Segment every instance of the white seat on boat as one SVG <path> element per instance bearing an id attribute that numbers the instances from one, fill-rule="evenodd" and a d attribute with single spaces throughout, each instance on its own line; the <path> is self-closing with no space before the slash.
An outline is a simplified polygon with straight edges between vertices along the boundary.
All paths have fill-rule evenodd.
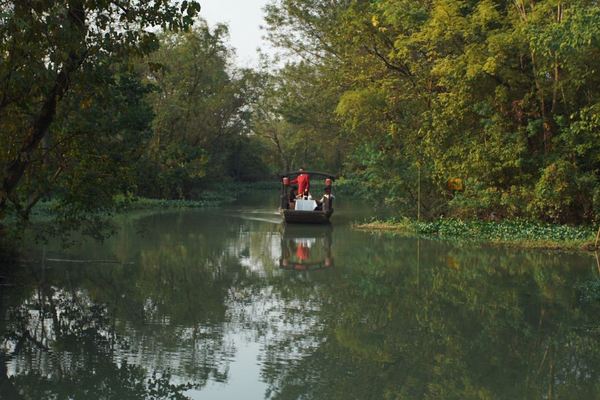
<path id="1" fill-rule="evenodd" d="M 297 199 L 295 203 L 295 210 L 304 211 L 314 211 L 317 207 L 317 203 L 315 200 L 311 200 Z"/>

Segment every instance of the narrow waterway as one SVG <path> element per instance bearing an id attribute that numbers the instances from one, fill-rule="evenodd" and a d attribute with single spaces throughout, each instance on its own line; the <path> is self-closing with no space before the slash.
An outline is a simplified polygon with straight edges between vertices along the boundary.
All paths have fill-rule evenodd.
<path id="1" fill-rule="evenodd" d="M 283 226 L 275 210 L 276 199 L 258 196 L 227 208 L 136 213 L 114 219 L 119 233 L 102 243 L 84 239 L 66 250 L 57 243 L 30 245 L 10 280 L 14 285 L 0 287 L 0 399 L 131 399 L 164 398 L 225 399 L 600 399 L 600 279 L 595 257 L 589 255 L 508 249 L 374 234 L 352 230 L 350 224 L 369 215 L 369 209 L 339 202 L 330 227 Z"/>

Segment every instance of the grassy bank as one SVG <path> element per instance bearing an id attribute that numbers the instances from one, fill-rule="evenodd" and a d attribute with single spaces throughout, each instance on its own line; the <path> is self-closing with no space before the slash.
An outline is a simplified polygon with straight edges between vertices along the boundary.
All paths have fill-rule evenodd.
<path id="1" fill-rule="evenodd" d="M 594 228 L 583 226 L 576 226 L 556 225 L 524 220 L 507 220 L 499 222 L 485 221 L 466 221 L 455 219 L 440 219 L 429 222 L 418 222 L 407 219 L 392 219 L 383 221 L 379 220 L 355 225 L 355 228 L 370 231 L 378 231 L 401 235 L 414 235 L 447 240 L 469 241 L 476 243 L 487 243 L 528 248 L 567 250 L 592 250 L 594 242 Z"/>
<path id="2" fill-rule="evenodd" d="M 277 194 L 279 189 L 279 183 L 276 181 L 261 181 L 257 182 L 229 182 L 212 184 L 198 196 L 192 199 L 154 199 L 139 197 L 129 197 L 122 196 L 117 199 L 117 210 L 124 211 L 154 209 L 171 208 L 202 208 L 217 207 L 230 204 L 249 193 L 260 191 L 270 191 Z"/>
<path id="3" fill-rule="evenodd" d="M 150 210 L 188 208 L 204 208 L 217 207 L 233 203 L 237 199 L 249 193 L 265 190 L 272 191 L 278 194 L 279 187 L 278 182 L 264 181 L 266 182 L 239 183 L 235 182 L 216 183 L 211 185 L 194 197 L 189 199 L 158 199 L 134 196 L 130 195 L 119 195 L 114 198 L 114 202 L 111 206 L 109 211 L 100 211 L 96 213 L 101 215 L 141 210 Z M 32 210 L 32 219 L 36 220 L 40 219 L 45 220 L 57 215 L 57 212 L 61 205 L 57 202 L 53 200 L 39 202 Z M 8 222 L 12 222 L 17 219 L 13 210 L 9 210 Z"/>
<path id="4" fill-rule="evenodd" d="M 182 208 L 206 208 L 222 206 L 222 205 L 232 203 L 236 198 L 225 193 L 211 191 L 203 193 L 200 198 L 191 200 L 183 199 L 156 199 L 136 197 L 126 197 L 122 196 L 116 199 L 116 208 L 117 212 L 125 212 L 137 210 L 165 209 Z"/>

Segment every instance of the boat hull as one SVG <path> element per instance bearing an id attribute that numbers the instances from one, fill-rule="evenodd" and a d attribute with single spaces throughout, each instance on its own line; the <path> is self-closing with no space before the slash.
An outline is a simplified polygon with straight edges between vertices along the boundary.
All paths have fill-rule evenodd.
<path id="1" fill-rule="evenodd" d="M 289 210 L 281 209 L 280 212 L 282 214 L 283 218 L 286 223 L 293 223 L 316 224 L 325 224 L 329 223 L 330 218 L 333 213 L 333 210 L 327 211 L 305 211 Z"/>

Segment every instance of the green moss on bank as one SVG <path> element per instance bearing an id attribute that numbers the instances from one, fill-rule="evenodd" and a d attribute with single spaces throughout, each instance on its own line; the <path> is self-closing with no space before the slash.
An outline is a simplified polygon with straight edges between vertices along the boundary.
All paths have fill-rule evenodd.
<path id="1" fill-rule="evenodd" d="M 591 227 L 579 226 L 556 225 L 524 220 L 507 220 L 499 222 L 485 221 L 466 221 L 455 219 L 440 219 L 429 222 L 418 222 L 407 219 L 393 220 L 375 221 L 355 225 L 355 228 L 370 231 L 379 231 L 404 235 L 414 235 L 452 240 L 468 241 L 529 248 L 565 250 L 589 250 L 593 249 L 594 231 Z"/>

